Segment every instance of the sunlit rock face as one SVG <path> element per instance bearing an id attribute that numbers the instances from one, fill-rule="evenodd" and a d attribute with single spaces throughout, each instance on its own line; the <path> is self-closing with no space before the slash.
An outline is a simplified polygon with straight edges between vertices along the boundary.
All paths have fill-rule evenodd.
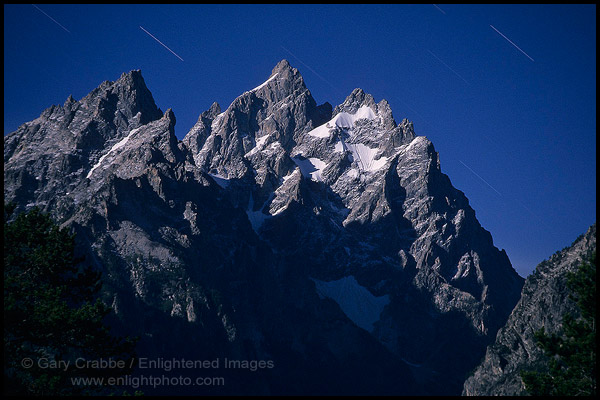
<path id="1" fill-rule="evenodd" d="M 159 111 L 138 70 L 130 72 L 114 82 L 106 82 L 79 101 L 69 98 L 64 106 L 54 106 L 4 138 L 5 197 L 23 211 L 36 205 L 78 233 L 79 250 L 104 273 L 104 299 L 116 311 L 115 327 L 141 336 L 140 350 L 147 354 L 275 360 L 275 369 L 252 378 L 240 372 L 226 389 L 203 389 L 202 393 L 307 394 L 460 394 L 466 373 L 474 368 L 519 299 L 523 280 L 514 271 L 505 253 L 494 247 L 491 235 L 480 226 L 467 199 L 441 171 L 438 155 L 429 139 L 417 135 L 411 122 L 405 119 L 397 123 L 386 100 L 379 101 L 357 88 L 335 109 L 328 103 L 317 105 L 298 71 L 284 60 L 277 64 L 263 84 L 243 93 L 224 110 L 215 102 L 180 142 L 174 134 L 175 114 Z"/>

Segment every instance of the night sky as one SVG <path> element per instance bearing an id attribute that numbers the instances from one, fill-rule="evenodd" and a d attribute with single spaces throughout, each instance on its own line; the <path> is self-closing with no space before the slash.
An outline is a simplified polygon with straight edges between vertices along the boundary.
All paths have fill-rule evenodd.
<path id="1" fill-rule="evenodd" d="M 123 72 L 139 68 L 160 109 L 172 108 L 177 118 L 176 135 L 181 139 L 214 100 L 224 109 L 239 95 L 266 81 L 277 62 L 284 58 L 300 71 L 317 103 L 339 104 L 356 87 L 390 103 L 397 123 L 406 117 L 413 122 L 417 135 L 428 136 L 439 153 L 442 171 L 449 176 L 454 186 L 466 194 L 482 226 L 492 233 L 496 247 L 505 250 L 518 273 L 526 277 L 538 263 L 576 240 L 596 219 L 596 5 L 180 5 L 25 5 L 4 5 L 4 133 L 9 133 L 53 104 L 62 104 L 71 93 L 78 101 L 105 80 L 117 80 Z"/>

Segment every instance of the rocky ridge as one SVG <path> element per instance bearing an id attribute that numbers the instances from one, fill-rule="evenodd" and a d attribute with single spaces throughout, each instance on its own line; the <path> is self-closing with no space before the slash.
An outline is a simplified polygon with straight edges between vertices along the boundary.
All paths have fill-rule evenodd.
<path id="1" fill-rule="evenodd" d="M 556 253 L 547 260 L 539 264 L 534 271 L 526 280 L 522 290 L 521 298 L 510 315 L 506 324 L 498 332 L 494 343 L 489 346 L 481 363 L 466 381 L 463 390 L 463 395 L 475 395 L 479 396 L 502 395 L 516 396 L 523 395 L 525 387 L 520 376 L 521 371 L 533 370 L 545 360 L 545 356 L 535 343 L 534 333 L 544 327 L 547 334 L 560 334 L 564 314 L 578 315 L 577 305 L 569 296 L 569 291 L 566 284 L 568 272 L 575 272 L 583 260 L 588 260 L 592 253 L 596 248 L 596 225 L 594 224 L 570 246 Z"/>

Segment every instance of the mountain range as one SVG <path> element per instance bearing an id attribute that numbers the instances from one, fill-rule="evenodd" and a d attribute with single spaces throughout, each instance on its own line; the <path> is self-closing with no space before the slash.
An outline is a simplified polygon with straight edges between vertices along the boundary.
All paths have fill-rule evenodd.
<path id="1" fill-rule="evenodd" d="M 238 96 L 226 109 L 214 102 L 181 141 L 175 135 L 175 112 L 159 110 L 138 69 L 124 74 L 114 82 L 106 81 L 79 101 L 70 97 L 4 137 L 4 194 L 21 212 L 37 206 L 77 234 L 77 251 L 103 273 L 102 299 L 115 310 L 110 322 L 116 331 L 139 336 L 138 353 L 146 357 L 199 359 L 270 360 L 275 367 L 259 371 L 237 370 L 202 371 L 227 376 L 225 388 L 179 388 L 180 394 L 461 394 L 466 376 L 485 358 L 484 370 L 493 359 L 489 349 L 522 300 L 523 279 L 515 272 L 505 251 L 495 247 L 490 233 L 481 226 L 465 195 L 443 174 L 436 149 L 426 137 L 417 135 L 410 120 L 396 121 L 387 100 L 376 101 L 361 89 L 353 90 L 341 105 L 317 104 L 297 69 L 282 59 L 263 84 Z M 471 377 L 464 394 L 479 393 Z M 160 394 L 170 388 L 156 388 L 148 393 Z"/>

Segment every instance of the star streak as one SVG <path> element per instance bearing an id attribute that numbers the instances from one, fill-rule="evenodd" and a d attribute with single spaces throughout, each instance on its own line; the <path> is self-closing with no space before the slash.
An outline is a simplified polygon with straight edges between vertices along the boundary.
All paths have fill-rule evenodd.
<path id="1" fill-rule="evenodd" d="M 168 50 L 178 58 L 182 61 L 184 61 L 183 59 L 167 46 L 145 29 L 141 26 L 140 27 L 141 29 L 155 40 Z"/>

